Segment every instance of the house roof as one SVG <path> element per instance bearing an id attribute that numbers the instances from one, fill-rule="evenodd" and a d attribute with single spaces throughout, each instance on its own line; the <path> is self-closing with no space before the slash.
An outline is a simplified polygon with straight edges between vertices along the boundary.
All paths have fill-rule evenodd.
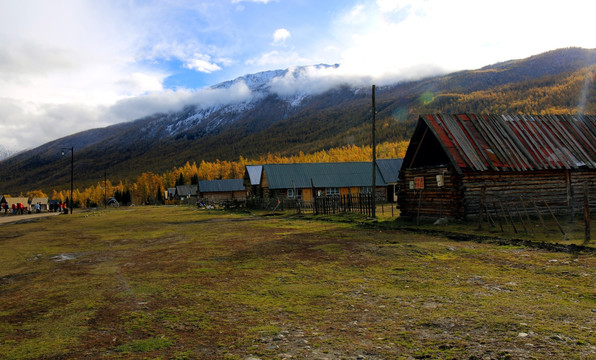
<path id="1" fill-rule="evenodd" d="M 28 204 L 28 200 L 30 200 L 26 197 L 5 197 L 4 199 L 6 203 L 10 206 L 13 204 L 21 203 L 24 205 Z"/>
<path id="2" fill-rule="evenodd" d="M 271 164 L 263 165 L 263 169 L 270 189 L 309 188 L 313 186 L 318 188 L 331 187 L 352 187 L 371 186 L 372 180 L 371 162 L 342 162 L 340 163 L 304 163 L 282 164 Z M 376 186 L 386 186 L 387 184 L 384 179 L 377 167 Z"/>
<path id="3" fill-rule="evenodd" d="M 429 114 L 421 116 L 409 147 L 416 147 L 422 143 L 428 130 L 435 136 L 451 162 L 457 170 L 468 169 L 476 171 L 494 170 L 499 171 L 517 171 L 559 169 L 574 169 L 582 167 L 596 168 L 596 117 L 583 115 L 495 115 L 483 114 L 433 115 Z M 419 149 L 409 148 L 405 160 L 407 166 L 411 166 Z"/>
<path id="4" fill-rule="evenodd" d="M 48 197 L 35 197 L 31 199 L 31 204 L 37 204 L 39 202 L 41 204 L 48 204 Z"/>
<path id="5" fill-rule="evenodd" d="M 403 159 L 377 159 L 376 163 L 386 183 L 397 183 L 398 181 L 399 172 L 403 163 Z"/>
<path id="6" fill-rule="evenodd" d="M 228 179 L 224 180 L 207 180 L 199 181 L 199 188 L 200 192 L 204 193 L 211 192 L 223 192 L 244 191 L 245 187 L 243 183 L 243 179 Z"/>
<path id="7" fill-rule="evenodd" d="M 246 170 L 249 176 L 250 184 L 251 185 L 258 185 L 260 184 L 263 167 L 262 165 L 246 165 Z"/>
<path id="8" fill-rule="evenodd" d="M 180 185 L 176 186 L 176 192 L 178 196 L 184 196 L 197 195 L 198 186 L 196 185 Z"/>

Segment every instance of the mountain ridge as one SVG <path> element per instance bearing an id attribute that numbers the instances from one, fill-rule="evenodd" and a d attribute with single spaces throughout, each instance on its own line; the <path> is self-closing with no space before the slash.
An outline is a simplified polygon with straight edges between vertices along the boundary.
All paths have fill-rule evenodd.
<path id="1" fill-rule="evenodd" d="M 307 66 L 247 75 L 212 86 L 210 90 L 216 91 L 236 86 L 239 94 L 247 93 L 252 96 L 238 97 L 244 101 L 227 103 L 223 101 L 213 106 L 189 105 L 178 111 L 155 114 L 136 120 L 73 134 L 10 157 L 0 163 L 0 182 L 4 192 L 12 192 L 59 187 L 67 184 L 69 173 L 63 168 L 68 165 L 58 154 L 63 147 L 75 147 L 75 171 L 78 183 L 82 185 L 94 182 L 105 170 L 112 181 L 135 177 L 144 171 L 160 172 L 189 161 L 234 160 L 241 155 L 246 158 L 257 157 L 268 152 L 284 155 L 300 152 L 308 152 L 353 144 L 361 145 L 369 142 L 370 100 L 370 88 L 340 84 L 313 94 L 305 89 L 293 93 L 271 90 L 276 86 L 283 90 L 284 81 L 303 81 Z M 497 110 L 498 99 L 480 101 L 487 91 L 510 96 L 518 90 L 507 88 L 514 85 L 530 93 L 544 84 L 554 87 L 570 81 L 583 70 L 593 77 L 590 67 L 596 65 L 596 49 L 569 48 L 550 51 L 524 59 L 512 60 L 483 67 L 424 79 L 377 87 L 377 117 L 380 121 L 380 140 L 402 140 L 407 138 L 419 113 L 436 112 L 484 112 Z M 320 64 L 309 68 L 323 70 L 340 66 Z M 595 111 L 593 102 L 588 101 L 588 111 Z M 519 111 L 513 106 L 506 106 L 506 110 Z M 539 112 L 547 109 L 537 108 L 527 110 Z"/>

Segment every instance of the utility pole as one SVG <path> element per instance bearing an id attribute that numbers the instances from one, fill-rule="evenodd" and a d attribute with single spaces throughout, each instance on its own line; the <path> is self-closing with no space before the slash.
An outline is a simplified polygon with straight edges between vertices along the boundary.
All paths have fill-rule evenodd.
<path id="1" fill-rule="evenodd" d="M 372 185 L 371 189 L 372 203 L 372 217 L 375 218 L 376 216 L 376 155 L 376 133 L 375 118 L 376 114 L 375 95 L 375 85 L 372 85 Z"/>
<path id="2" fill-rule="evenodd" d="M 104 208 L 107 208 L 107 171 L 104 171 Z"/>
<path id="3" fill-rule="evenodd" d="M 65 157 L 66 151 L 70 151 L 71 153 L 71 176 L 70 197 L 70 214 L 74 213 L 73 212 L 73 193 L 74 173 L 74 147 L 69 147 L 71 148 L 62 148 L 61 151 L 61 155 Z"/>

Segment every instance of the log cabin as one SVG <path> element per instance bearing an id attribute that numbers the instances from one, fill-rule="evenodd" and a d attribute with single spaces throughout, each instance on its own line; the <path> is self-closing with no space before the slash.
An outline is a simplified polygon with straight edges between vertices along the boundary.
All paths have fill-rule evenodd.
<path id="1" fill-rule="evenodd" d="M 399 176 L 398 205 L 402 216 L 420 216 L 443 217 L 466 219 L 498 208 L 525 208 L 521 211 L 541 211 L 539 207 L 548 207 L 559 213 L 570 213 L 577 207 L 583 206 L 584 188 L 592 192 L 596 186 L 596 117 L 584 115 L 552 115 L 429 114 L 420 116 L 405 156 Z M 591 201 L 589 205 L 592 210 L 596 209 L 596 204 Z"/>

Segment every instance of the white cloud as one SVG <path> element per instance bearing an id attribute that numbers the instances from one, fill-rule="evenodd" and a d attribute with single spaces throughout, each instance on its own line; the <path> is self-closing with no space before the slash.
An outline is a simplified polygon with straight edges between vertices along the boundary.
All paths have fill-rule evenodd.
<path id="1" fill-rule="evenodd" d="M 500 61 L 522 58 L 561 47 L 578 46 L 596 48 L 596 39 L 590 26 L 590 18 L 596 9 L 596 4 L 578 0 L 571 0 L 562 5 L 555 2 L 505 0 L 498 2 L 487 2 L 467 0 L 378 0 L 375 2 L 359 3 L 339 16 L 333 24 L 333 33 L 340 45 L 341 55 L 337 61 L 341 63 L 344 70 L 376 77 L 410 78 L 431 75 L 437 71 L 448 71 L 477 68 Z"/>
<path id="2" fill-rule="evenodd" d="M 206 73 L 210 73 L 221 70 L 223 69 L 215 63 L 211 62 L 211 57 L 207 55 L 201 54 L 195 54 L 192 59 L 189 60 L 185 65 L 185 67 L 201 72 Z"/>
<path id="3" fill-rule="evenodd" d="M 272 45 L 277 46 L 281 46 L 285 45 L 285 41 L 289 38 L 291 37 L 291 33 L 286 29 L 285 28 L 276 29 L 273 35 L 273 40 Z"/>
<path id="4" fill-rule="evenodd" d="M 122 86 L 124 90 L 121 92 L 129 94 L 130 96 L 144 94 L 148 92 L 154 92 L 163 90 L 162 82 L 165 75 L 161 74 L 147 74 L 139 72 L 135 72 L 118 81 L 117 83 Z"/>
<path id="5" fill-rule="evenodd" d="M 132 97 L 120 100 L 112 106 L 105 108 L 99 118 L 106 123 L 116 123 L 136 119 L 156 113 L 166 113 L 182 109 L 185 105 L 195 105 L 205 108 L 217 105 L 225 105 L 245 101 L 251 98 L 252 94 L 249 88 L 242 82 L 235 84 L 229 88 L 194 90 L 182 89 L 174 91 L 170 90 L 148 94 L 141 96 Z"/>
<path id="6" fill-rule="evenodd" d="M 197 105 L 204 108 L 213 106 L 230 104 L 249 100 L 252 95 L 251 90 L 241 81 L 229 88 L 199 90 L 195 91 L 185 89 L 173 91 L 169 90 L 159 91 L 137 96 L 122 98 L 110 106 L 75 103 L 54 104 L 40 103 L 10 99 L 0 98 L 0 133 L 12 135 L 4 137 L 2 145 L 9 149 L 19 149 L 32 148 L 60 137 L 92 128 L 97 128 L 140 118 L 157 113 L 165 113 L 178 110 L 187 105 Z"/>
<path id="7" fill-rule="evenodd" d="M 148 111 L 168 111 L 195 101 L 212 102 L 218 92 L 184 90 L 164 90 L 164 80 L 174 72 L 162 63 L 177 63 L 197 71 L 196 77 L 214 73 L 222 79 L 231 66 L 235 77 L 250 72 L 322 63 L 341 63 L 338 69 L 311 69 L 307 71 L 310 83 L 303 78 L 276 79 L 272 85 L 280 94 L 297 90 L 316 91 L 332 84 L 347 83 L 369 85 L 372 81 L 379 85 L 401 79 L 413 79 L 444 71 L 476 68 L 499 61 L 525 57 L 561 47 L 576 46 L 596 48 L 596 38 L 592 26 L 596 3 L 583 0 L 568 0 L 563 4 L 554 2 L 506 0 L 491 2 L 467 0 L 366 0 L 350 2 L 357 5 L 340 10 L 347 3 L 327 8 L 332 17 L 315 16 L 300 19 L 304 14 L 292 13 L 293 19 L 274 18 L 269 23 L 275 31 L 272 36 L 262 32 L 264 17 L 283 13 L 275 0 L 208 0 L 204 1 L 184 0 L 137 2 L 78 0 L 21 0 L 3 2 L 0 18 L 0 132 L 17 148 L 33 145 L 77 131 L 145 116 Z M 230 10 L 235 7 L 253 11 L 263 17 L 250 17 Z M 302 9 L 304 2 L 285 2 L 281 5 Z M 230 99 L 243 99 L 247 94 L 237 89 Z M 256 3 L 270 5 L 250 7 Z M 291 33 L 280 24 L 292 29 Z"/>

